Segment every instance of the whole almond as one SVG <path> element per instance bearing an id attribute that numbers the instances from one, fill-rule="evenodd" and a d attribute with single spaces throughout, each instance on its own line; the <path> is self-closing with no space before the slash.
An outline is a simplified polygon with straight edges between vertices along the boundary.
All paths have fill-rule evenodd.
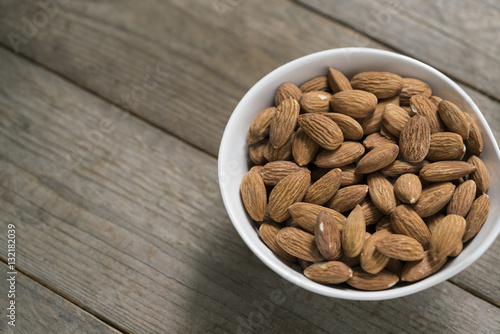
<path id="1" fill-rule="evenodd" d="M 428 153 L 430 146 L 430 139 L 431 137 L 429 121 L 425 118 L 417 114 L 408 121 L 401 131 L 399 139 L 399 145 L 403 159 L 410 163 L 418 163 L 424 160 L 424 159 Z"/>
<path id="2" fill-rule="evenodd" d="M 443 266 L 447 259 L 448 258 L 442 258 L 435 260 L 430 256 L 428 251 L 426 251 L 422 260 L 416 261 L 408 262 L 403 266 L 403 270 L 401 276 L 401 280 L 407 282 L 414 282 L 420 280 L 429 276 L 435 273 Z"/>
<path id="3" fill-rule="evenodd" d="M 459 242 L 460 243 L 464 234 L 466 223 L 465 219 L 461 216 L 451 214 L 446 216 L 437 226 L 431 237 L 429 245 L 429 255 L 434 261 L 442 258 L 446 258 L 449 254 L 453 252 Z"/>
<path id="4" fill-rule="evenodd" d="M 359 90 L 346 90 L 335 93 L 332 97 L 330 101 L 331 106 L 334 111 L 340 113 L 345 114 L 354 118 L 362 118 L 367 117 L 370 113 L 374 111 L 378 101 L 376 96 L 371 93 L 365 91 Z"/>
<path id="5" fill-rule="evenodd" d="M 462 241 L 466 242 L 472 238 L 478 233 L 485 221 L 488 215 L 490 206 L 490 200 L 488 194 L 483 194 L 474 201 L 468 214 L 466 218 L 466 227 L 464 235 Z"/>
<path id="6" fill-rule="evenodd" d="M 344 141 L 338 148 L 334 150 L 321 150 L 316 159 L 315 165 L 322 168 L 332 168 L 345 166 L 357 161 L 362 157 L 365 151 L 364 147 L 361 143 L 357 142 L 349 141 Z"/>
<path id="7" fill-rule="evenodd" d="M 429 151 L 426 158 L 432 161 L 451 160 L 455 160 L 460 158 L 464 152 L 465 148 L 462 137 L 456 133 L 450 132 L 438 132 L 431 135 Z"/>
<path id="8" fill-rule="evenodd" d="M 321 147 L 303 131 L 303 129 L 299 128 L 296 133 L 293 143 L 292 148 L 292 154 L 294 159 L 299 166 L 304 166 L 310 163 L 315 157 L 319 151 Z"/>
<path id="9" fill-rule="evenodd" d="M 387 264 L 390 258 L 378 251 L 375 245 L 379 241 L 391 235 L 391 233 L 386 230 L 381 230 L 373 234 L 364 242 L 363 249 L 360 256 L 360 260 L 361 268 L 368 273 L 372 274 L 376 274 L 383 270 L 383 269 Z"/>
<path id="10" fill-rule="evenodd" d="M 429 98 L 431 102 L 433 102 L 436 106 L 437 107 L 442 100 L 442 98 L 438 96 L 432 96 Z"/>
<path id="11" fill-rule="evenodd" d="M 330 106 L 329 102 L 331 97 L 331 93 L 320 91 L 312 91 L 303 94 L 300 99 L 299 102 L 301 108 L 304 112 L 317 113 L 325 113 L 330 110 Z"/>
<path id="12" fill-rule="evenodd" d="M 248 144 L 255 144 L 263 139 L 269 134 L 269 130 L 270 124 L 276 111 L 276 107 L 272 107 L 266 109 L 257 115 L 250 126 L 249 131 L 247 136 L 247 140 Z"/>
<path id="13" fill-rule="evenodd" d="M 399 280 L 398 276 L 394 274 L 387 270 L 383 270 L 374 275 L 364 272 L 360 267 L 352 268 L 353 272 L 353 276 L 347 280 L 347 284 L 355 288 L 362 290 L 372 291 L 383 290 L 390 288 L 396 284 Z"/>
<path id="14" fill-rule="evenodd" d="M 366 197 L 368 190 L 368 186 L 361 184 L 359 185 L 354 185 L 342 188 L 339 189 L 333 197 L 331 201 L 326 205 L 336 211 L 340 212 L 344 212 L 353 209 L 357 205 Z"/>
<path id="15" fill-rule="evenodd" d="M 414 113 L 424 117 L 428 120 L 430 127 L 431 133 L 435 133 L 443 131 L 444 127 L 442 122 L 439 116 L 437 104 L 431 101 L 427 96 L 423 95 L 415 95 L 410 97 L 410 107 Z"/>
<path id="16" fill-rule="evenodd" d="M 365 177 L 361 174 L 355 174 L 355 169 L 356 167 L 352 165 L 348 165 L 346 166 L 341 166 L 340 169 L 342 170 L 341 187 L 344 187 L 361 183 Z"/>
<path id="17" fill-rule="evenodd" d="M 414 205 L 413 209 L 421 218 L 429 217 L 435 214 L 448 204 L 452 197 L 455 189 L 455 185 L 450 182 L 442 182 L 433 184 L 424 188 L 420 197 Z"/>
<path id="18" fill-rule="evenodd" d="M 422 259 L 424 255 L 424 250 L 420 242 L 415 239 L 411 237 L 399 234 L 392 234 L 376 242 L 375 245 L 378 251 L 379 251 L 386 256 L 404 261 L 414 261 Z"/>
<path id="19" fill-rule="evenodd" d="M 319 76 L 309 80 L 300 86 L 300 90 L 304 93 L 312 91 L 320 91 L 331 92 L 330 86 L 329 85 L 327 76 Z"/>
<path id="20" fill-rule="evenodd" d="M 395 140 L 393 140 L 389 139 L 382 135 L 378 132 L 369 135 L 364 139 L 363 144 L 367 152 L 377 147 L 387 144 L 397 144 Z"/>
<path id="21" fill-rule="evenodd" d="M 384 214 L 389 215 L 396 207 L 396 198 L 394 192 L 394 186 L 381 174 L 376 172 L 368 175 L 367 180 L 367 185 L 368 183 L 370 197 L 379 210 Z"/>
<path id="22" fill-rule="evenodd" d="M 384 124 L 381 124 L 380 129 L 380 134 L 385 137 L 391 141 L 398 142 L 398 137 L 397 137 L 390 132 L 390 131 L 385 128 Z"/>
<path id="23" fill-rule="evenodd" d="M 298 259 L 298 263 L 300 267 L 304 270 L 308 268 L 309 266 L 313 264 L 313 262 L 307 261 L 300 259 Z"/>
<path id="24" fill-rule="evenodd" d="M 329 150 L 334 150 L 340 146 L 344 139 L 342 132 L 336 123 L 327 117 L 317 113 L 301 114 L 298 119 L 298 123 L 307 135 L 322 147 Z"/>
<path id="25" fill-rule="evenodd" d="M 383 113 L 385 109 L 388 104 L 399 106 L 399 96 L 395 96 L 387 99 L 379 100 L 375 108 L 374 112 L 369 115 L 361 121 L 361 125 L 363 129 L 363 134 L 368 135 L 380 131 L 380 127 L 382 120 Z"/>
<path id="26" fill-rule="evenodd" d="M 341 235 L 340 230 L 337 224 L 337 216 L 330 211 L 332 210 L 323 210 L 318 215 L 314 231 L 315 238 L 318 250 L 325 259 L 329 261 L 339 260 L 342 256 Z"/>
<path id="27" fill-rule="evenodd" d="M 399 147 L 394 144 L 385 144 L 375 148 L 366 154 L 358 163 L 356 169 L 356 173 L 361 174 L 366 174 L 374 172 L 379 170 L 387 166 L 393 162 L 396 158 L 399 152 Z"/>
<path id="28" fill-rule="evenodd" d="M 394 231 L 398 234 L 402 234 L 413 238 L 420 242 L 424 249 L 427 249 L 428 247 L 431 235 L 429 230 L 427 226 L 420 216 L 410 207 L 406 205 L 400 205 L 395 209 L 391 215 L 391 225 Z"/>
<path id="29" fill-rule="evenodd" d="M 290 227 L 284 227 L 278 232 L 276 239 L 278 244 L 281 248 L 292 256 L 296 257 L 303 260 L 313 262 L 323 261 L 324 260 L 317 248 L 314 236 L 311 234 L 296 228 Z"/>
<path id="30" fill-rule="evenodd" d="M 336 93 L 340 91 L 352 90 L 351 84 L 350 83 L 343 73 L 331 67 L 329 67 L 328 72 L 328 81 L 331 89 L 333 93 Z"/>
<path id="31" fill-rule="evenodd" d="M 339 261 L 330 261 L 328 262 L 321 262 L 315 263 L 311 265 L 304 270 L 304 275 L 308 278 L 316 282 L 326 284 L 337 284 L 342 283 L 346 281 L 352 277 L 353 273 L 350 267 L 343 263 Z"/>
<path id="32" fill-rule="evenodd" d="M 449 130 L 453 132 L 457 133 L 465 139 L 467 139 L 469 135 L 470 128 L 470 124 L 467 117 L 465 115 L 456 105 L 449 101 L 443 100 L 438 104 L 438 110 L 440 117 Z"/>
<path id="33" fill-rule="evenodd" d="M 403 86 L 403 80 L 400 76 L 393 73 L 387 72 L 363 72 L 355 75 L 351 80 L 351 86 L 356 89 L 367 91 L 372 93 L 379 99 L 389 98 L 399 94 Z"/>
<path id="34" fill-rule="evenodd" d="M 264 156 L 264 150 L 267 145 L 267 142 L 263 141 L 259 142 L 251 145 L 249 145 L 249 156 L 253 163 L 257 165 L 261 165 L 265 163 L 266 163 L 267 159 Z"/>
<path id="35" fill-rule="evenodd" d="M 402 261 L 397 259 L 391 258 L 385 268 L 385 269 L 394 274 L 400 278 L 402 273 L 403 267 L 405 262 Z"/>
<path id="36" fill-rule="evenodd" d="M 310 172 L 306 169 L 302 169 L 288 175 L 284 178 L 274 187 L 269 196 L 269 201 L 268 205 L 271 218 L 277 222 L 281 222 L 285 220 L 290 216 L 287 208 L 296 202 L 300 202 L 303 198 L 310 184 Z"/>
<path id="37" fill-rule="evenodd" d="M 431 235 L 433 234 L 436 228 L 444 218 L 445 217 L 442 213 L 438 213 L 436 214 L 431 216 L 424 219 L 424 220 L 428 227 L 431 233 Z"/>
<path id="38" fill-rule="evenodd" d="M 292 147 L 294 140 L 295 135 L 293 132 L 291 136 L 286 144 L 279 148 L 274 148 L 270 141 L 267 142 L 263 149 L 263 154 L 264 158 L 268 161 L 291 160 L 292 158 Z"/>
<path id="39" fill-rule="evenodd" d="M 382 116 L 382 123 L 385 128 L 392 134 L 397 137 L 399 137 L 402 129 L 406 124 L 410 118 L 405 110 L 398 106 L 390 104 L 388 104 L 385 109 Z"/>
<path id="40" fill-rule="evenodd" d="M 363 129 L 361 125 L 353 118 L 344 114 L 338 113 L 328 113 L 324 114 L 338 125 L 342 132 L 345 140 L 360 140 L 363 136 Z"/>
<path id="41" fill-rule="evenodd" d="M 476 183 L 478 190 L 482 193 L 487 193 L 489 189 L 490 182 L 489 175 L 488 171 L 482 160 L 476 156 L 471 156 L 467 162 L 472 165 L 476 167 L 475 171 L 468 176 Z"/>
<path id="42" fill-rule="evenodd" d="M 377 222 L 375 226 L 375 231 L 379 231 L 384 229 L 389 231 L 390 233 L 394 233 L 394 232 L 391 225 L 390 216 L 385 216 Z"/>
<path id="43" fill-rule="evenodd" d="M 241 182 L 240 189 L 242 200 L 246 210 L 250 217 L 256 221 L 262 221 L 264 218 L 266 206 L 267 198 L 266 188 L 261 176 L 261 166 L 253 166 L 243 177 Z"/>
<path id="44" fill-rule="evenodd" d="M 344 228 L 342 232 L 342 248 L 345 256 L 350 257 L 355 257 L 359 255 L 362 251 L 365 239 L 365 235 L 366 229 L 363 212 L 361 206 L 357 205 L 351 212 L 347 218 Z"/>
<path id="45" fill-rule="evenodd" d="M 342 173 L 341 169 L 335 168 L 337 169 L 333 169 L 311 185 L 309 187 L 304 198 L 305 202 L 321 205 L 325 203 L 331 199 L 335 194 L 339 188 L 341 183 Z"/>
<path id="46" fill-rule="evenodd" d="M 476 183 L 472 180 L 468 180 L 457 186 L 452 198 L 449 203 L 447 207 L 447 215 L 453 214 L 465 217 L 469 211 L 475 198 L 476 192 Z"/>
<path id="47" fill-rule="evenodd" d="M 462 252 L 463 248 L 463 244 L 460 240 L 455 246 L 453 250 L 448 256 L 451 257 L 456 257 Z"/>
<path id="48" fill-rule="evenodd" d="M 403 78 L 403 86 L 401 92 L 399 93 L 400 101 L 400 105 L 410 105 L 410 98 L 415 95 L 423 95 L 427 97 L 431 97 L 432 93 L 431 89 L 428 84 L 418 79 L 414 78 Z"/>
<path id="49" fill-rule="evenodd" d="M 275 112 L 272 120 L 270 126 L 269 132 L 270 142 L 273 147 L 277 149 L 285 145 L 289 140 L 295 129 L 300 110 L 300 107 L 297 101 L 289 99 L 281 102 L 278 106 Z"/>
<path id="50" fill-rule="evenodd" d="M 419 175 L 422 179 L 427 181 L 434 182 L 451 181 L 467 175 L 475 171 L 476 169 L 475 165 L 466 162 L 460 161 L 439 161 L 430 164 L 424 167 L 420 170 Z"/>
<path id="51" fill-rule="evenodd" d="M 299 202 L 292 205 L 288 208 L 290 214 L 294 221 L 305 230 L 311 233 L 314 233 L 314 229 L 317 222 L 317 218 L 320 212 L 326 210 L 330 210 L 332 215 L 336 217 L 336 219 L 339 230 L 343 230 L 345 224 L 346 218 L 345 216 L 338 212 L 319 205 L 308 203 L 303 202 Z"/>
<path id="52" fill-rule="evenodd" d="M 407 162 L 403 160 L 396 160 L 386 167 L 381 170 L 381 173 L 386 176 L 393 177 L 397 177 L 403 174 L 410 173 L 417 174 L 425 166 L 429 164 L 429 162 L 425 160 L 415 164 Z"/>
<path id="53" fill-rule="evenodd" d="M 292 262 L 296 262 L 297 260 L 295 257 L 289 254 L 281 248 L 277 242 L 276 238 L 281 228 L 278 224 L 270 222 L 263 222 L 259 228 L 259 233 L 262 239 L 267 246 L 276 254 L 282 258 L 288 261 Z"/>
<path id="54" fill-rule="evenodd" d="M 470 153 L 479 157 L 482 153 L 483 147 L 483 141 L 481 133 L 477 124 L 475 120 L 469 114 L 465 113 L 464 114 L 470 124 L 469 137 L 465 140 L 465 144 L 467 149 Z"/>
<path id="55" fill-rule="evenodd" d="M 394 190 L 395 194 L 403 203 L 410 204 L 414 204 L 420 197 L 422 190 L 422 185 L 418 176 L 412 173 L 407 173 L 402 175 L 398 178 L 394 184 Z"/>
<path id="56" fill-rule="evenodd" d="M 360 204 L 361 207 L 363 211 L 365 222 L 366 225 L 370 225 L 375 224 L 379 221 L 384 217 L 384 215 L 377 207 L 370 198 L 365 198 Z"/>
<path id="57" fill-rule="evenodd" d="M 299 100 L 302 94 L 302 92 L 295 84 L 291 83 L 282 83 L 284 84 L 280 85 L 276 92 L 275 97 L 275 106 L 279 106 L 283 101 L 289 99 L 293 99 L 297 101 Z"/>
<path id="58" fill-rule="evenodd" d="M 293 162 L 289 161 L 274 161 L 268 163 L 262 167 L 261 172 L 262 179 L 266 185 L 275 186 L 280 181 L 288 175 L 301 169 L 298 165 Z"/>

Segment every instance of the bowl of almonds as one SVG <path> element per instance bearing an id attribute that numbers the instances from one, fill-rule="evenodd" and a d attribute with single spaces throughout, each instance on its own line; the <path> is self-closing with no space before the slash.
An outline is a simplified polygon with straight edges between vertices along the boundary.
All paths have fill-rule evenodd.
<path id="1" fill-rule="evenodd" d="M 459 86 L 439 71 L 417 60 L 391 52 L 364 48 L 344 48 L 324 51 L 299 58 L 276 69 L 253 86 L 236 107 L 225 129 L 219 152 L 219 180 L 223 201 L 235 228 L 253 253 L 281 277 L 305 289 L 330 297 L 360 300 L 379 300 L 400 297 L 421 291 L 454 276 L 478 259 L 500 234 L 499 207 L 489 203 L 499 203 L 500 153 L 492 132 L 477 106 Z"/>

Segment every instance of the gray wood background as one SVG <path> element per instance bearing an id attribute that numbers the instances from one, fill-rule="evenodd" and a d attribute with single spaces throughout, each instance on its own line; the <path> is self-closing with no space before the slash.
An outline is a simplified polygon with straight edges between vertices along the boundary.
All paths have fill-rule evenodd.
<path id="1" fill-rule="evenodd" d="M 500 140 L 500 6 L 496 0 L 385 1 L 193 0 L 105 1 L 53 0 L 45 7 L 30 0 L 0 0 L 0 209 L 1 215 L 0 260 L 6 264 L 7 223 L 16 224 L 19 309 L 16 328 L 8 327 L 2 314 L 1 333 L 367 333 L 492 333 L 500 331 L 500 243 L 499 239 L 476 263 L 452 279 L 423 292 L 391 301 L 361 302 L 330 299 L 297 288 L 279 278 L 253 255 L 236 233 L 225 211 L 218 191 L 216 157 L 224 126 L 238 101 L 252 85 L 271 70 L 288 61 L 313 52 L 336 47 L 363 46 L 391 50 L 420 59 L 446 73 L 471 94 Z M 0 284 L 0 310 L 7 306 L 5 284 Z M 280 303 L 270 302 L 273 291 L 284 293 Z"/>

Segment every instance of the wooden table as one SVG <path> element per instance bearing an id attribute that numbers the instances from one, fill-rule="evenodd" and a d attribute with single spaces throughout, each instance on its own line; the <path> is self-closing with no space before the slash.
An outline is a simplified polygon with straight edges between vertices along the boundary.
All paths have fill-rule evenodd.
<path id="1" fill-rule="evenodd" d="M 496 136 L 500 139 L 500 7 L 497 0 L 422 1 L 300 1 L 228 0 L 112 1 L 46 0 L 39 2 L 21 0 L 0 0 L 0 200 L 1 224 L 0 333 L 214 333 L 499 333 L 500 325 L 500 239 L 471 267 L 448 281 L 420 293 L 394 300 L 370 302 L 329 299 L 292 286 L 263 265 L 249 250 L 234 229 L 223 207 L 217 184 L 217 151 L 224 127 L 237 102 L 252 85 L 271 70 L 295 58 L 324 49 L 351 46 L 364 46 L 396 51 L 420 59 L 449 75 L 471 95 L 489 122 Z M 15 225 L 16 247 L 16 327 L 7 325 L 7 225 Z"/>

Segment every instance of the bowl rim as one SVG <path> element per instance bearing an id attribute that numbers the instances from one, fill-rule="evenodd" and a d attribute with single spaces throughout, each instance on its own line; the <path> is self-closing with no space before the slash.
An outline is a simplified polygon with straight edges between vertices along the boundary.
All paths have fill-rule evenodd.
<path id="1" fill-rule="evenodd" d="M 495 240 L 500 233 L 500 224 L 496 224 L 492 231 L 474 251 L 471 255 L 463 259 L 447 271 L 440 271 L 422 280 L 408 284 L 398 289 L 390 289 L 378 291 L 367 291 L 351 289 L 336 289 L 330 286 L 308 280 L 304 282 L 304 276 L 276 257 L 271 256 L 270 250 L 257 247 L 243 229 L 230 206 L 227 199 L 229 195 L 224 183 L 223 164 L 229 143 L 228 133 L 236 119 L 239 110 L 272 78 L 286 73 L 300 64 L 322 58 L 326 55 L 341 53 L 345 54 L 362 52 L 380 56 L 387 56 L 411 63 L 424 68 L 459 92 L 461 96 L 474 111 L 477 117 L 484 127 L 487 136 L 492 140 L 495 158 L 500 160 L 500 151 L 492 131 L 482 113 L 468 94 L 456 83 L 447 76 L 433 67 L 413 58 L 393 52 L 379 49 L 358 47 L 349 47 L 324 50 L 297 58 L 278 67 L 263 77 L 252 86 L 236 106 L 225 128 L 219 149 L 218 160 L 218 179 L 224 205 L 233 225 L 244 242 L 257 257 L 273 271 L 286 280 L 302 288 L 318 294 L 330 297 L 353 300 L 383 300 L 406 296 L 424 290 L 440 283 L 458 274 L 482 256 Z"/>

